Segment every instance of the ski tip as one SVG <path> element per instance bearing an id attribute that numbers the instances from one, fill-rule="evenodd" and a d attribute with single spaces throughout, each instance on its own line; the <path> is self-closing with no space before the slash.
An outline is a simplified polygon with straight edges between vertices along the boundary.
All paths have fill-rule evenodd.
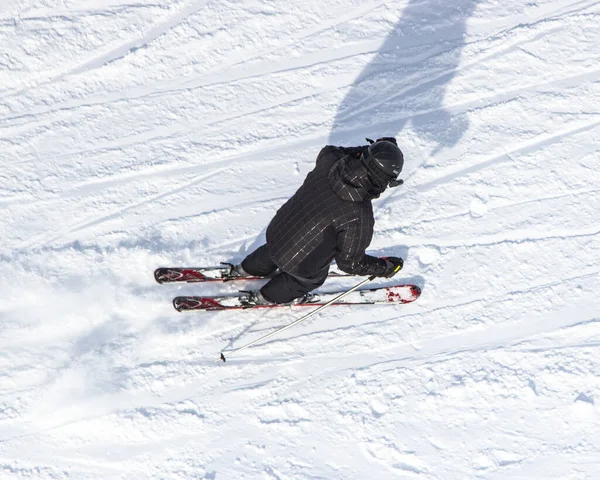
<path id="1" fill-rule="evenodd" d="M 161 277 L 163 268 L 156 268 L 154 272 L 154 277 L 157 283 L 162 284 L 163 282 L 162 278 Z"/>
<path id="2" fill-rule="evenodd" d="M 411 303 L 418 299 L 420 297 L 421 293 L 421 289 L 419 286 L 415 285 L 409 285 L 410 289 L 410 296 L 402 300 L 402 303 Z"/>
<path id="3" fill-rule="evenodd" d="M 179 304 L 179 301 L 180 297 L 175 297 L 172 302 L 173 306 L 176 311 L 181 312 L 182 310 Z"/>

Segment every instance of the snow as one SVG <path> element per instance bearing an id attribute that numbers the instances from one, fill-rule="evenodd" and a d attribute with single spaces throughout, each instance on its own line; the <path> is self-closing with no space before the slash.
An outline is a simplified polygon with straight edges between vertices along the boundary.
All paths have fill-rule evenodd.
<path id="1" fill-rule="evenodd" d="M 11 479 L 428 479 L 451 480 L 484 479 L 594 480 L 600 478 L 600 242 L 600 28 L 600 4 L 591 0 L 474 0 L 283 2 L 243 1 L 8 0 L 0 6 L 0 479 Z M 180 294 L 236 292 L 234 284 L 161 286 L 153 282 L 152 272 L 157 266 L 207 265 L 240 260 L 260 243 L 272 214 L 298 187 L 324 144 L 362 145 L 365 137 L 396 135 L 405 153 L 404 184 L 375 202 L 376 233 L 369 253 L 407 258 L 399 281 L 419 283 L 424 293 L 413 305 L 330 309 L 223 364 L 215 362 L 221 350 L 236 348 L 298 318 L 299 309 L 266 312 L 178 314 L 169 299 Z M 324 288 L 353 285 L 348 279 L 329 281 Z"/>

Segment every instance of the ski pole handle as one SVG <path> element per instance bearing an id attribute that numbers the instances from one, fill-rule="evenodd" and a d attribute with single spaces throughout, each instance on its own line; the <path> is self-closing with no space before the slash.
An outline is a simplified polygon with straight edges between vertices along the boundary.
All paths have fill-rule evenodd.
<path id="1" fill-rule="evenodd" d="M 377 275 L 372 275 L 348 290 L 342 293 L 330 301 L 295 321 L 272 332 L 258 339 L 228 353 L 227 358 L 231 357 L 248 348 L 258 343 L 274 336 L 298 324 L 319 312 L 367 283 L 375 279 Z M 226 358 L 222 351 L 219 359 L 225 362 Z"/>

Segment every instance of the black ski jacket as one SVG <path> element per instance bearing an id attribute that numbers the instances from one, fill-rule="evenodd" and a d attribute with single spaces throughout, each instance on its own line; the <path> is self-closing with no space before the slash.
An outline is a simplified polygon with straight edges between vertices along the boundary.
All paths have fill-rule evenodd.
<path id="1" fill-rule="evenodd" d="M 335 259 L 339 268 L 348 273 L 360 275 L 382 275 L 386 269 L 386 261 L 364 254 L 372 239 L 374 222 L 371 200 L 380 192 L 374 190 L 364 166 L 358 157 L 367 146 L 350 148 L 325 146 L 318 155 L 315 168 L 308 174 L 302 186 L 277 212 L 267 228 L 267 246 L 274 263 L 282 270 L 296 276 L 309 279 L 326 275 L 330 263 Z"/>

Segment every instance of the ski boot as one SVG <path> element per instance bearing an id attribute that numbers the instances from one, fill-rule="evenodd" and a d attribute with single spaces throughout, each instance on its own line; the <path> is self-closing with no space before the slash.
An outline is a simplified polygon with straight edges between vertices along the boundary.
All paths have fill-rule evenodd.
<path id="1" fill-rule="evenodd" d="M 232 263 L 221 262 L 221 264 L 229 267 L 229 271 L 223 272 L 221 277 L 226 280 L 230 280 L 240 278 L 249 277 L 254 276 L 244 271 L 241 264 L 230 264 Z"/>
<path id="2" fill-rule="evenodd" d="M 248 307 L 259 306 L 272 305 L 275 303 L 266 299 L 259 290 L 255 291 L 240 291 L 241 294 L 239 298 L 239 301 L 242 306 Z"/>
<path id="3" fill-rule="evenodd" d="M 297 304 L 303 304 L 318 303 L 320 299 L 318 295 L 311 292 L 308 292 L 301 297 L 294 299 L 291 303 L 292 305 Z"/>

